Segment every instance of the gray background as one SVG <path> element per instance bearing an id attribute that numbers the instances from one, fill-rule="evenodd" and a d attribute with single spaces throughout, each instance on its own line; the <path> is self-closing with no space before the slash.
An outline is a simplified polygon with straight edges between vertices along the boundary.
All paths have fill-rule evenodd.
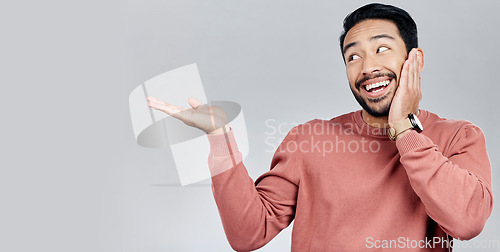
<path id="1" fill-rule="evenodd" d="M 314 118 L 329 118 L 360 109 L 349 90 L 338 42 L 343 17 L 366 1 L 223 1 L 171 1 L 149 0 L 111 1 L 47 1 L 3 2 L 0 9 L 1 47 L 0 62 L 2 90 L 0 94 L 1 123 L 0 190 L 0 251 L 231 251 L 224 234 L 208 182 L 181 188 L 169 149 L 146 149 L 135 144 L 128 108 L 128 94 L 146 80 L 166 71 L 196 62 L 209 100 L 234 100 L 242 105 L 247 122 L 251 152 L 245 162 L 253 179 L 268 170 L 272 154 L 265 142 L 270 130 L 264 122 L 273 118 L 275 125 L 283 123 L 283 130 Z M 419 26 L 420 44 L 425 53 L 422 107 L 447 118 L 471 120 L 485 131 L 493 172 L 494 192 L 499 195 L 500 148 L 498 101 L 499 43 L 500 45 L 498 5 L 495 1 L 388 1 L 411 13 Z M 499 240 L 500 212 L 496 206 L 479 240 Z M 291 228 L 287 228 L 261 251 L 289 251 Z"/>

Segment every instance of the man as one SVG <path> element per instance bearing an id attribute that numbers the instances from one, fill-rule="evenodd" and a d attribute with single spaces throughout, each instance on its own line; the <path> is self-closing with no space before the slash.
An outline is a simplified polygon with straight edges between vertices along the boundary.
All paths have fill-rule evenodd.
<path id="1" fill-rule="evenodd" d="M 248 175 L 230 128 L 225 125 L 226 115 L 220 108 L 202 105 L 192 97 L 189 102 L 193 109 L 185 109 L 148 97 L 148 105 L 180 119 L 187 124 L 207 131 L 211 147 L 209 165 L 212 176 L 212 188 L 226 234 L 231 246 L 238 251 L 249 251 L 263 246 L 295 219 L 292 237 L 292 251 L 359 251 L 377 248 L 388 249 L 417 248 L 422 251 L 448 251 L 451 239 L 471 239 L 481 232 L 492 209 L 491 170 L 482 131 L 470 122 L 443 119 L 432 113 L 418 108 L 421 99 L 420 74 L 424 64 L 424 53 L 418 46 L 416 24 L 407 12 L 394 6 L 378 4 L 369 4 L 358 9 L 346 17 L 340 43 L 350 87 L 362 110 L 350 113 L 328 120 L 314 120 L 293 128 L 280 145 L 273 158 L 270 171 L 259 177 L 254 183 Z M 360 148 L 367 145 L 371 148 Z"/>

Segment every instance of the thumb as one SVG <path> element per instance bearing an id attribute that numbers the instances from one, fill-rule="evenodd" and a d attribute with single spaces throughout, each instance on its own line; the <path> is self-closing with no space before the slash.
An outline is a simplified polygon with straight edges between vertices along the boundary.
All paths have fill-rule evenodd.
<path id="1" fill-rule="evenodd" d="M 198 107 L 202 105 L 202 103 L 198 100 L 193 97 L 190 97 L 188 100 L 188 102 L 193 109 L 197 109 Z"/>

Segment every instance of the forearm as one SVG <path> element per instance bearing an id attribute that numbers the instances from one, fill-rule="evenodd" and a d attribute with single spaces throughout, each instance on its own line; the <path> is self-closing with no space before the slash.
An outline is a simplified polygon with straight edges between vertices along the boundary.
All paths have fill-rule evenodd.
<path id="1" fill-rule="evenodd" d="M 459 158 L 455 164 L 453 158 L 445 158 L 429 138 L 424 135 L 411 131 L 406 134 L 401 138 L 397 140 L 397 146 L 401 155 L 401 162 L 405 168 L 412 187 L 423 203 L 429 216 L 439 224 L 443 230 L 455 238 L 466 239 L 472 238 L 480 233 L 492 209 L 493 199 L 491 189 L 491 176 L 487 171 L 491 170 L 488 162 L 475 162 L 473 158 Z"/>
<path id="2" fill-rule="evenodd" d="M 213 136 L 209 136 L 211 147 L 211 152 L 209 156 L 209 165 L 212 176 L 212 188 L 214 197 L 217 204 L 224 229 L 229 242 L 234 249 L 239 251 L 251 250 L 256 249 L 266 244 L 277 234 L 291 222 L 293 218 L 293 212 L 291 206 L 282 203 L 280 199 L 271 198 L 265 191 L 260 191 L 248 174 L 245 167 L 242 162 L 241 154 L 237 149 L 232 132 L 227 132 L 229 134 Z"/>

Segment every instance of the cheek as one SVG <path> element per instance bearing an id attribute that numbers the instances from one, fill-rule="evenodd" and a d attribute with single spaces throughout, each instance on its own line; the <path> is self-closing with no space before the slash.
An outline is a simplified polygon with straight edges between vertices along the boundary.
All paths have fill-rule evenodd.
<path id="1" fill-rule="evenodd" d="M 400 75 L 401 77 L 401 72 L 403 68 L 404 62 L 406 61 L 402 60 L 404 61 L 395 61 L 393 66 L 391 67 L 396 75 L 399 81 Z"/>
<path id="2" fill-rule="evenodd" d="M 349 83 L 352 86 L 354 86 L 354 84 L 356 81 L 358 75 L 355 68 L 354 67 L 350 67 L 346 69 L 346 72 Z"/>

